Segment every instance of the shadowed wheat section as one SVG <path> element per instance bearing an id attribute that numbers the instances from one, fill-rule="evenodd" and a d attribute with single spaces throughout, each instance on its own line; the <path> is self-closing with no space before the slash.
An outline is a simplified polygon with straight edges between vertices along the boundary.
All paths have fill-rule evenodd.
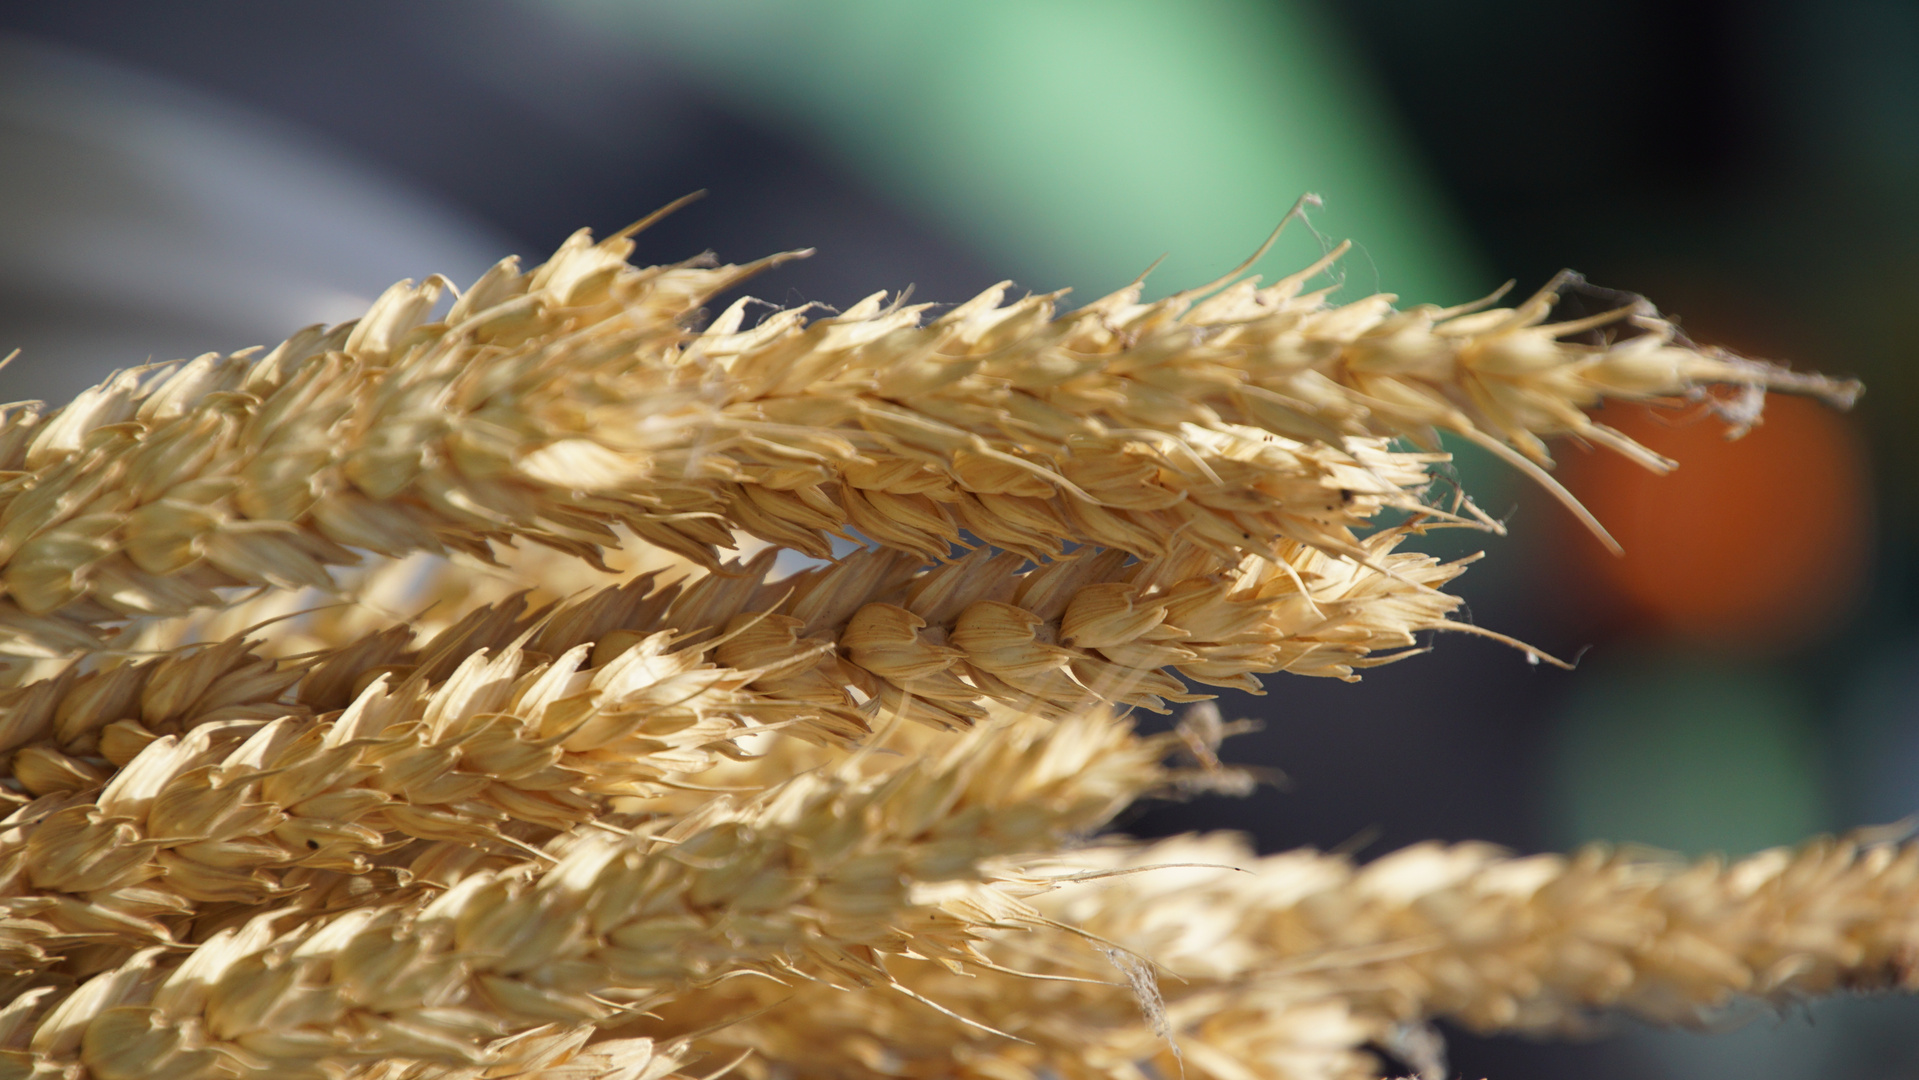
<path id="1" fill-rule="evenodd" d="M 0 1078 L 361 1078 L 974 1077 L 983 1080 L 1380 1077 L 1390 1061 L 1440 1069 L 1435 1017 L 1490 1031 L 1579 1032 L 1613 1012 L 1678 1025 L 1837 990 L 1910 990 L 1919 940 L 1919 849 L 1859 838 L 1693 866 L 1606 851 L 1518 859 L 1481 845 L 1419 846 L 1363 866 L 1314 851 L 1259 858 L 1229 835 L 1140 843 L 1101 830 L 1137 800 L 1247 789 L 1257 778 L 1224 762 L 1209 686 L 1266 692 L 1280 673 L 1343 678 L 1423 652 L 1425 631 L 1464 630 L 1446 585 L 1468 568 L 1418 551 L 1433 528 L 1500 529 L 1464 496 L 1441 494 L 1442 433 L 1486 447 L 1582 511 L 1551 479 L 1547 438 L 1579 437 L 1662 471 L 1674 465 L 1586 415 L 1604 399 L 1709 402 L 1741 428 L 1769 387 L 1849 403 L 1858 387 L 1695 347 L 1640 299 L 1586 320 L 1550 321 L 1565 278 L 1514 307 L 1397 308 L 1389 295 L 1338 303 L 1312 282 L 1340 253 L 1268 285 L 1239 275 L 1150 303 L 1136 285 L 1078 308 L 999 287 L 944 312 L 875 295 L 839 314 L 779 310 L 749 327 L 744 299 L 708 318 L 702 306 L 777 262 L 631 266 L 631 231 L 597 242 L 583 232 L 530 272 L 509 258 L 461 293 L 440 277 L 395 285 L 355 324 L 301 331 L 277 347 L 124 371 L 60 408 L 23 402 L 0 413 Z M 1171 733 L 1138 735 L 1128 714 L 1192 704 Z"/>

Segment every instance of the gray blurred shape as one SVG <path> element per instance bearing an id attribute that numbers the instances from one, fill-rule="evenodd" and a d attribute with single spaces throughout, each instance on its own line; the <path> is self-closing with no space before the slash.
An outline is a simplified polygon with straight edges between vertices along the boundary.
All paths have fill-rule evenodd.
<path id="1" fill-rule="evenodd" d="M 64 400 L 119 367 L 275 342 L 303 325 L 354 318 L 387 284 L 436 272 L 469 282 L 511 247 L 495 234 L 353 161 L 305 132 L 128 70 L 21 38 L 0 36 L 0 353 L 18 346 L 23 352 L 0 376 L 0 400 Z"/>

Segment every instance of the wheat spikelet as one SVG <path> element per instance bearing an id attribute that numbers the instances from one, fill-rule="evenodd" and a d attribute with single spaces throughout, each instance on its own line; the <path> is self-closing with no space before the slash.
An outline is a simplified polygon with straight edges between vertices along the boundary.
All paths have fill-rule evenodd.
<path id="1" fill-rule="evenodd" d="M 427 641 L 480 608 L 521 597 L 530 608 L 541 608 L 650 574 L 670 582 L 701 573 L 701 567 L 625 536 L 619 548 L 607 550 L 603 568 L 538 545 L 496 546 L 492 563 L 459 555 L 439 556 L 423 553 L 397 559 L 370 559 L 356 567 L 335 570 L 332 588 L 267 588 L 248 591 L 229 605 L 176 617 L 132 620 L 113 651 L 102 655 L 148 656 L 192 645 L 255 635 L 268 655 L 287 657 L 326 651 L 374 633 L 405 625 L 416 641 Z M 40 662 L 56 674 L 53 662 Z"/>

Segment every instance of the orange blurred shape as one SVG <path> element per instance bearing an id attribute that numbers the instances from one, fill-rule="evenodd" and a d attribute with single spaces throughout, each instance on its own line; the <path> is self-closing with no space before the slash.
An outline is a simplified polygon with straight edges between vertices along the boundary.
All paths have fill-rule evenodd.
<path id="1" fill-rule="evenodd" d="M 1660 630 L 1735 646 L 1786 646 L 1816 637 L 1850 606 L 1864 580 L 1870 549 L 1870 492 L 1864 447 L 1844 416 L 1808 400 L 1770 395 L 1761 424 L 1740 440 L 1726 440 L 1724 424 L 1697 406 L 1677 410 L 1634 404 L 1611 404 L 1594 417 L 1681 464 L 1663 477 L 1607 451 L 1564 447 L 1560 477 L 1624 546 L 1626 556 L 1614 557 L 1586 534 L 1565 546 L 1580 570 L 1626 603 L 1638 628 Z"/>

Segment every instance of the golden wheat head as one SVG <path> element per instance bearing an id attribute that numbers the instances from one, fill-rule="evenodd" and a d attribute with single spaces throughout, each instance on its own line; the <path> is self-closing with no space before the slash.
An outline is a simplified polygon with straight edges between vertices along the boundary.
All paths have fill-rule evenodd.
<path id="1" fill-rule="evenodd" d="M 1466 629 L 1445 586 L 1467 568 L 1417 550 L 1434 527 L 1500 528 L 1439 483 L 1446 434 L 1485 447 L 1552 487 L 1547 438 L 1580 437 L 1662 470 L 1673 465 L 1587 415 L 1603 399 L 1708 398 L 1745 426 L 1768 387 L 1850 401 L 1857 387 L 1694 347 L 1637 297 L 1591 319 L 1550 320 L 1563 279 L 1516 306 L 1412 307 L 1310 287 L 1328 259 L 1267 285 L 1238 276 L 1149 303 L 1138 284 L 1078 308 L 998 287 L 946 311 L 875 295 L 840 313 L 780 310 L 749 326 L 745 298 L 708 317 L 704 306 L 771 264 L 631 266 L 631 231 L 596 242 L 583 231 L 533 270 L 506 259 L 461 293 L 440 277 L 395 285 L 356 323 L 301 331 L 278 346 L 124 371 L 59 408 L 23 402 L 0 416 L 0 1078 L 627 1078 L 691 1075 L 1056 1078 L 1380 1076 L 1376 1047 L 1431 1061 L 1425 1022 L 1444 1016 L 1483 1030 L 1572 1031 L 1613 1010 L 1664 1023 L 1703 1023 L 1738 1000 L 1914 986 L 1919 939 L 1919 849 L 1858 838 L 1694 866 L 1600 851 L 1517 859 L 1482 845 L 1415 847 L 1364 866 L 1313 851 L 1259 858 L 1225 835 L 1139 844 L 1099 831 L 1138 799 L 1247 788 L 1257 776 L 1222 763 L 1209 686 L 1255 691 L 1280 672 L 1345 679 L 1421 651 L 1422 632 Z M 1128 716 L 1190 704 L 1172 733 L 1139 735 Z"/>

